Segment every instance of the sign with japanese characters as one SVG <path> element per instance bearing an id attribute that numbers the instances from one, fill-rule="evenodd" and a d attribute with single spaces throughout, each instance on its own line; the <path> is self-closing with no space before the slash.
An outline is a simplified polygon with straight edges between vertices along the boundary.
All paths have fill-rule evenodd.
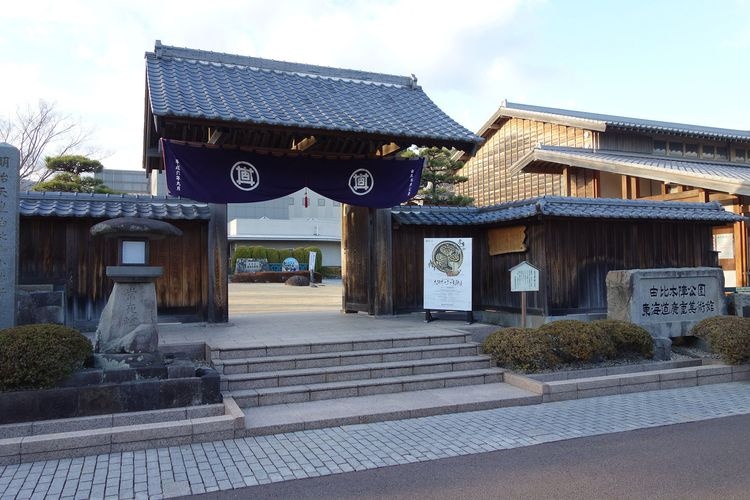
<path id="1" fill-rule="evenodd" d="M 511 285 L 511 291 L 514 292 L 539 291 L 539 270 L 528 262 L 524 261 L 510 269 Z"/>
<path id="2" fill-rule="evenodd" d="M 6 143 L 0 143 L 0 329 L 15 326 L 15 291 L 17 280 L 17 262 L 16 258 L 18 243 L 18 203 L 19 181 L 19 165 L 20 155 L 18 149 Z"/>
<path id="3" fill-rule="evenodd" d="M 700 319 L 719 314 L 719 305 L 716 297 L 720 297 L 718 288 L 718 280 L 707 277 L 684 277 L 677 279 L 642 279 L 640 283 L 642 289 L 638 305 L 642 322 L 655 322 L 672 321 L 686 319 Z"/>
<path id="4" fill-rule="evenodd" d="M 725 314 L 724 287 L 724 277 L 721 268 L 696 267 L 688 268 L 643 269 L 610 271 L 606 277 L 607 293 L 608 318 L 632 322 L 642 326 L 651 333 L 654 338 L 676 337 L 690 334 L 691 328 L 699 321 L 708 317 Z"/>
<path id="5" fill-rule="evenodd" d="M 425 310 L 463 311 L 472 311 L 472 238 L 424 238 L 424 293 L 423 297 Z"/>

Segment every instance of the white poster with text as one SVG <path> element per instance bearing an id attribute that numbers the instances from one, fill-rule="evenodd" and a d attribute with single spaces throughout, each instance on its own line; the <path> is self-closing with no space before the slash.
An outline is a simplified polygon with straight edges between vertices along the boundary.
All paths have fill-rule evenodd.
<path id="1" fill-rule="evenodd" d="M 472 311 L 472 238 L 424 238 L 424 310 L 467 311 Z"/>

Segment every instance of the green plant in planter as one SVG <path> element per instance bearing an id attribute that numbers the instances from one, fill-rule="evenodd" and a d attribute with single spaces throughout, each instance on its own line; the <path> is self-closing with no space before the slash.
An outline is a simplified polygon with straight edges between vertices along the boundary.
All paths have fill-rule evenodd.
<path id="1" fill-rule="evenodd" d="M 649 332 L 640 326 L 629 322 L 617 320 L 596 320 L 590 323 L 590 326 L 611 340 L 614 351 L 614 357 L 621 357 L 631 355 L 638 355 L 647 358 L 653 358 L 653 339 Z"/>
<path id="2" fill-rule="evenodd" d="M 540 332 L 550 336 L 555 354 L 564 362 L 581 362 L 596 361 L 614 356 L 614 349 L 611 341 L 606 335 L 595 329 L 588 323 L 576 320 L 560 320 L 543 325 L 539 328 Z"/>
<path id="3" fill-rule="evenodd" d="M 75 329 L 53 324 L 34 324 L 21 326 L 0 330 L 0 391 L 44 388 L 53 386 L 63 380 L 81 367 L 92 352 L 92 346 L 88 339 Z"/>
<path id="4" fill-rule="evenodd" d="M 691 334 L 705 340 L 708 344 L 710 350 L 718 355 L 726 362 L 730 364 L 737 364 L 746 362 L 750 360 L 750 319 L 736 316 L 717 316 L 704 319 L 693 327 Z"/>
<path id="5" fill-rule="evenodd" d="M 512 328 L 504 328 L 489 335 L 482 344 L 483 352 L 489 355 L 502 366 L 528 371 L 534 371 L 556 367 L 561 361 L 552 350 L 552 338 L 536 329 Z"/>

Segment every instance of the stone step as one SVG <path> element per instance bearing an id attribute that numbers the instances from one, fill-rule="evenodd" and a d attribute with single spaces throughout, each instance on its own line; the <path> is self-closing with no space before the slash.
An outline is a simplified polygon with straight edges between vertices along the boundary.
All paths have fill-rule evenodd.
<path id="1" fill-rule="evenodd" d="M 477 343 L 458 343 L 456 344 L 444 344 L 349 351 L 317 353 L 313 354 L 278 356 L 213 360 L 214 367 L 221 373 L 227 375 L 242 373 L 249 373 L 351 365 L 452 357 L 465 356 L 474 356 L 480 354 L 481 348 Z"/>
<path id="2" fill-rule="evenodd" d="M 264 435 L 346 425 L 361 424 L 381 421 L 396 420 L 467 411 L 475 411 L 495 408 L 536 404 L 541 403 L 542 396 L 504 383 L 489 383 L 480 385 L 425 390 L 405 393 L 394 393 L 348 398 L 341 400 L 341 404 L 332 404 L 328 401 L 315 401 L 249 408 L 244 408 L 246 435 Z"/>
<path id="3" fill-rule="evenodd" d="M 485 356 L 461 356 L 455 357 L 423 359 L 403 361 L 337 366 L 251 373 L 224 375 L 222 379 L 222 390 L 237 391 L 239 390 L 314 384 L 393 377 L 445 372 L 460 371 L 488 368 L 492 366 L 489 358 Z"/>
<path id="4" fill-rule="evenodd" d="M 232 396 L 240 407 L 253 407 L 329 399 L 345 398 L 378 394 L 403 392 L 501 382 L 503 381 L 503 370 L 496 368 L 486 368 L 484 369 L 457 371 L 453 372 L 360 380 L 272 388 L 252 389 L 229 392 L 225 395 Z"/>
<path id="5" fill-rule="evenodd" d="M 211 349 L 211 361 L 246 358 L 269 357 L 291 355 L 303 355 L 330 352 L 376 350 L 383 349 L 450 344 L 461 344 L 471 341 L 471 333 L 445 332 L 423 336 L 368 340 L 357 340 L 345 342 L 329 342 L 283 345 L 274 345 L 228 349 Z"/>

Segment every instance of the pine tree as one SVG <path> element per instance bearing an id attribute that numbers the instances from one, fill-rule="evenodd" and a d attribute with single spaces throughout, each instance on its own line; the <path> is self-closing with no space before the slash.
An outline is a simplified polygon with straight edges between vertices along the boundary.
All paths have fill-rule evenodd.
<path id="1" fill-rule="evenodd" d="M 70 155 L 68 156 L 46 157 L 45 161 L 47 169 L 56 173 L 51 179 L 37 184 L 31 189 L 38 191 L 76 192 L 87 193 L 115 193 L 115 191 L 106 186 L 102 180 L 88 176 L 84 176 L 80 174 L 101 172 L 103 165 L 97 160 L 92 160 L 84 156 Z"/>
<path id="2" fill-rule="evenodd" d="M 416 151 L 410 150 L 404 156 L 426 158 L 427 162 L 421 176 L 420 190 L 418 195 L 422 200 L 424 205 L 468 206 L 473 202 L 473 198 L 457 194 L 454 189 L 456 185 L 467 181 L 468 178 L 457 174 L 464 165 L 462 161 L 455 159 L 456 150 L 444 148 L 430 147 L 432 148 L 423 148 Z"/>

